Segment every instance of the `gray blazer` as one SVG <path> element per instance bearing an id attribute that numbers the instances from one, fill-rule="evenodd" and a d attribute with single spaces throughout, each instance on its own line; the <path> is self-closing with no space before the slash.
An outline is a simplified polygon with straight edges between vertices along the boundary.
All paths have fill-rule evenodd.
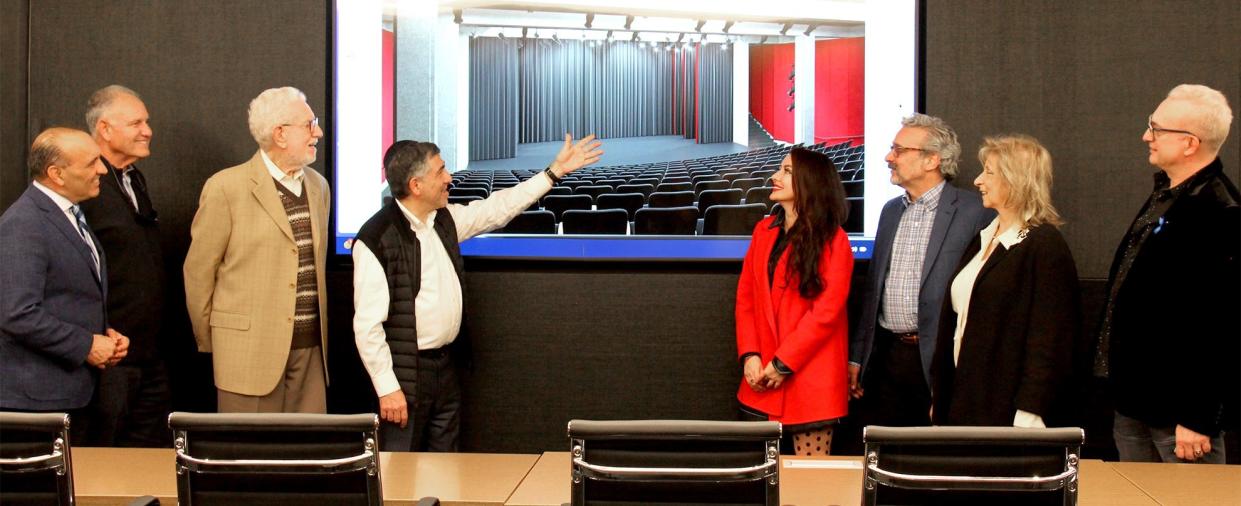
<path id="1" fill-rule="evenodd" d="M 90 249 L 56 203 L 31 185 L 0 218 L 0 298 L 0 392 L 0 408 L 39 411 L 56 411 L 82 408 L 90 402 L 94 385 L 94 374 L 86 361 L 95 335 L 106 332 L 106 281 L 106 263 L 99 241 L 90 233 L 100 257 L 100 278 L 96 277 Z"/>
<path id="2" fill-rule="evenodd" d="M 930 387 L 930 369 L 934 355 L 938 322 L 943 299 L 949 288 L 955 270 L 963 252 L 974 237 L 994 219 L 995 211 L 982 207 L 981 198 L 976 194 L 958 189 L 949 182 L 942 191 L 924 259 L 918 309 L 918 328 L 920 352 L 924 377 Z M 887 202 L 881 213 L 867 278 L 865 282 L 859 321 L 850 342 L 849 361 L 860 364 L 863 378 L 873 350 L 878 314 L 891 261 L 894 238 L 904 209 L 900 196 Z"/>

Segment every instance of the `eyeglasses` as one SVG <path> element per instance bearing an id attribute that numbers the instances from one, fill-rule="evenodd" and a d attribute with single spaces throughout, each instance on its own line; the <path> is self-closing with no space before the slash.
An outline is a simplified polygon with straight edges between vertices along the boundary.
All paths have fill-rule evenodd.
<path id="1" fill-rule="evenodd" d="M 312 134 L 319 125 L 319 118 L 315 117 L 304 124 L 293 124 L 285 123 L 280 126 L 303 126 L 307 128 Z"/>
<path id="2" fill-rule="evenodd" d="M 894 152 L 897 157 L 901 156 L 904 152 L 911 151 L 918 151 L 925 152 L 926 150 L 922 148 L 910 147 L 901 146 L 893 143 L 890 147 L 890 152 Z"/>
<path id="3" fill-rule="evenodd" d="M 1152 138 L 1157 138 L 1159 134 L 1166 133 L 1178 133 L 1188 135 L 1200 139 L 1197 135 L 1192 132 L 1184 130 L 1170 129 L 1158 127 L 1153 124 L 1153 115 L 1148 117 L 1147 128 L 1152 134 Z"/>

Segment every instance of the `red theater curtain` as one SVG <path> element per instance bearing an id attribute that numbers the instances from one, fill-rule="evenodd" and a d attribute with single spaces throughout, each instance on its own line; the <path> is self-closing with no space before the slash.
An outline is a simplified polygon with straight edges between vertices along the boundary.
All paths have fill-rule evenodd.
<path id="1" fill-rule="evenodd" d="M 864 37 L 817 41 L 815 52 L 816 65 L 815 70 L 815 142 L 825 142 L 835 144 L 851 139 L 854 145 L 862 144 L 864 129 Z"/>
<path id="2" fill-rule="evenodd" d="M 787 94 L 793 87 L 792 75 L 794 66 L 794 44 L 750 45 L 750 112 L 755 118 L 775 139 L 787 142 L 793 142 L 793 129 L 794 112 L 789 110 L 789 106 L 794 103 L 794 97 Z"/>

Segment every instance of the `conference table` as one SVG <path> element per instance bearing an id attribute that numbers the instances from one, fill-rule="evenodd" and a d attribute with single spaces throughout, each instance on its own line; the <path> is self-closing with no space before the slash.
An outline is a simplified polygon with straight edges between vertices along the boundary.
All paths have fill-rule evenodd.
<path id="1" fill-rule="evenodd" d="M 568 452 L 546 452 L 540 455 L 463 453 L 380 453 L 381 480 L 385 505 L 409 505 L 426 496 L 438 497 L 445 506 L 479 505 L 556 506 L 570 502 L 570 457 Z M 1080 468 L 1080 506 L 1241 505 L 1241 466 L 1129 463 L 1082 460 Z M 138 496 L 149 495 L 159 498 L 162 504 L 176 504 L 176 480 L 173 449 L 72 448 L 73 475 L 78 503 L 84 506 L 126 504 Z M 851 456 L 809 458 L 785 456 L 781 460 L 780 503 L 786 505 L 853 505 L 860 504 L 862 477 L 861 457 Z"/>

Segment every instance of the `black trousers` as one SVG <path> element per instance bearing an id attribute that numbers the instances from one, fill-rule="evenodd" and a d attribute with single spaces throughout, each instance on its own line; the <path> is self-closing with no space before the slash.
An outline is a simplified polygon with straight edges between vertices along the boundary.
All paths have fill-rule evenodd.
<path id="1" fill-rule="evenodd" d="M 101 370 L 95 396 L 87 411 L 90 419 L 85 443 L 91 446 L 152 447 L 169 447 L 171 440 L 167 419 L 171 409 L 171 394 L 167 370 L 163 361 L 157 358 L 138 363 L 124 363 Z"/>
<path id="2" fill-rule="evenodd" d="M 461 387 L 456 365 L 451 353 L 446 351 L 435 356 L 418 356 L 417 392 L 405 392 L 409 417 L 405 428 L 387 421 L 381 421 L 380 433 L 381 451 L 410 451 L 453 452 L 458 451 L 460 427 Z"/>
<path id="3" fill-rule="evenodd" d="M 923 375 L 918 343 L 907 343 L 900 340 L 892 333 L 877 326 L 875 338 L 876 347 L 863 382 L 864 392 L 861 404 L 861 420 L 864 425 L 903 426 L 930 426 L 931 393 Z"/>

